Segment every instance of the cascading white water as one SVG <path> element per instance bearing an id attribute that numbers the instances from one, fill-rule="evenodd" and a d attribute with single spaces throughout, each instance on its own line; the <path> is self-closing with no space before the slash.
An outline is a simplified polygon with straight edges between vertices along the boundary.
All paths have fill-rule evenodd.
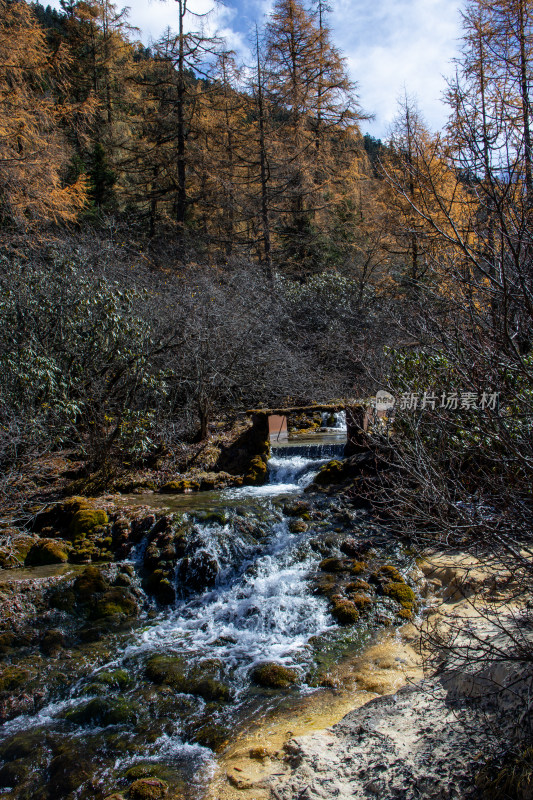
<path id="1" fill-rule="evenodd" d="M 322 429 L 328 430 L 343 431 L 343 432 L 347 430 L 346 415 L 346 411 L 341 411 L 337 412 L 322 412 Z"/>
<path id="2" fill-rule="evenodd" d="M 312 593 L 307 579 L 323 557 L 310 543 L 314 526 L 297 533 L 291 532 L 291 517 L 282 512 L 284 494 L 290 503 L 311 481 L 322 464 L 342 454 L 344 443 L 338 439 L 321 444 L 275 447 L 269 462 L 269 482 L 264 486 L 227 490 L 217 495 L 218 511 L 227 497 L 226 522 L 203 521 L 193 509 L 185 517 L 194 553 L 203 552 L 217 565 L 216 581 L 194 593 L 180 583 L 180 563 L 176 567 L 178 600 L 174 606 L 160 611 L 143 627 L 124 634 L 119 648 L 110 646 L 113 658 L 73 684 L 63 698 L 51 698 L 34 717 L 21 715 L 0 727 L 3 737 L 41 727 L 68 741 L 82 742 L 88 752 L 96 752 L 106 728 L 91 724 L 76 728 L 64 716 L 94 698 L 93 688 L 101 671 L 120 668 L 131 677 L 127 696 L 142 708 L 147 696 L 146 662 L 152 655 L 177 656 L 193 671 L 206 663 L 220 663 L 221 678 L 233 694 L 233 702 L 208 713 L 232 728 L 262 700 L 254 696 L 249 673 L 256 664 L 267 661 L 296 668 L 305 684 L 305 677 L 314 660 L 308 641 L 336 628 L 325 598 Z M 145 735 L 135 726 L 128 727 L 128 736 L 137 737 L 140 747 L 131 755 L 102 762 L 99 774 L 111 785 L 127 766 L 146 759 L 178 764 L 180 770 L 192 770 L 196 776 L 205 775 L 207 751 L 191 743 L 189 724 L 200 724 L 206 709 L 204 701 L 195 696 L 180 702 L 191 703 L 181 717 L 176 709 L 164 728 L 156 728 L 158 735 Z M 166 703 L 164 691 L 157 701 Z"/>

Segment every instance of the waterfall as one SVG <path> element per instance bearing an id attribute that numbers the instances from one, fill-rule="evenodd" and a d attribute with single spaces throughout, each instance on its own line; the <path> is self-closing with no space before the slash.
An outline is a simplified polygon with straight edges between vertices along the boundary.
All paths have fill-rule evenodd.
<path id="1" fill-rule="evenodd" d="M 347 431 L 346 416 L 346 411 L 339 411 L 337 412 L 322 412 L 322 429 L 338 431 Z"/>

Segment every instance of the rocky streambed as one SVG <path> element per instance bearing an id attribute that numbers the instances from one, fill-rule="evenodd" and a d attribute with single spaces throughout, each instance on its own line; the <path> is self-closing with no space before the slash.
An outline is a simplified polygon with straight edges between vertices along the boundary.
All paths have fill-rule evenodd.
<path id="1" fill-rule="evenodd" d="M 0 796 L 15 798 L 103 798 L 206 797 L 220 755 L 261 720 L 313 715 L 308 703 L 334 695 L 341 668 L 365 651 L 382 629 L 392 630 L 416 614 L 418 599 L 412 556 L 398 547 L 365 511 L 343 506 L 332 496 L 303 492 L 319 469 L 343 447 L 330 441 L 324 444 L 291 454 L 289 448 L 272 454 L 268 484 L 190 494 L 142 495 L 93 501 L 75 498 L 47 509 L 28 536 L 25 569 L 4 571 L 0 577 L 2 631 L 0 635 Z"/>

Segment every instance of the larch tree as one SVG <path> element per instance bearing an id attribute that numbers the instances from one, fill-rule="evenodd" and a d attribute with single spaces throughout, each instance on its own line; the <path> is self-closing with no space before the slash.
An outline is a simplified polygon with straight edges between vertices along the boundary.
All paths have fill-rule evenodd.
<path id="1" fill-rule="evenodd" d="M 0 0 L 0 217 L 4 225 L 14 222 L 24 226 L 40 221 L 74 221 L 86 202 L 86 181 L 81 177 L 69 186 L 64 181 L 70 152 L 63 131 L 64 126 L 73 109 L 66 101 L 68 90 L 65 72 L 68 62 L 67 54 L 61 49 L 53 54 L 48 48 L 43 30 L 37 23 L 30 8 L 23 2 Z"/>

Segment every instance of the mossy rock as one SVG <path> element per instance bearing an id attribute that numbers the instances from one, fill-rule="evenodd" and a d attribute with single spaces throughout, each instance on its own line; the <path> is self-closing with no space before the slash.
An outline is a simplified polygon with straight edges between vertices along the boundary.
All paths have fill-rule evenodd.
<path id="1" fill-rule="evenodd" d="M 269 662 L 258 666 L 253 669 L 250 675 L 252 682 L 261 687 L 279 689 L 286 688 L 297 683 L 299 678 L 298 671 L 273 662 Z"/>
<path id="2" fill-rule="evenodd" d="M 213 722 L 209 722 L 199 727 L 194 733 L 191 740 L 210 749 L 214 752 L 220 752 L 228 744 L 231 734 L 225 726 L 219 723 Z"/>
<path id="3" fill-rule="evenodd" d="M 392 565 L 383 565 L 371 574 L 369 580 L 374 584 L 380 587 L 387 583 L 405 583 L 404 579 L 398 569 Z"/>
<path id="4" fill-rule="evenodd" d="M 25 561 L 25 566 L 39 566 L 65 563 L 68 561 L 70 548 L 68 544 L 60 540 L 52 539 L 41 539 L 32 546 L 27 555 Z"/>
<path id="5" fill-rule="evenodd" d="M 31 676 L 27 671 L 16 666 L 8 666 L 0 670 L 0 692 L 12 691 L 16 691 L 23 688 Z"/>
<path id="6" fill-rule="evenodd" d="M 399 603 L 403 608 L 411 611 L 414 606 L 416 598 L 413 590 L 409 586 L 404 583 L 391 582 L 386 584 L 382 588 L 383 594 Z"/>
<path id="7" fill-rule="evenodd" d="M 233 697 L 233 692 L 229 687 L 220 681 L 210 678 L 191 683 L 186 690 L 190 693 L 203 698 L 207 702 L 216 702 L 225 703 L 231 701 Z"/>
<path id="8" fill-rule="evenodd" d="M 183 658 L 176 656 L 154 655 L 146 663 L 144 674 L 145 678 L 156 684 L 164 684 L 172 687 L 179 691 L 183 690 L 187 683 L 187 665 Z"/>
<path id="9" fill-rule="evenodd" d="M 82 539 L 108 524 L 109 520 L 107 514 L 104 510 L 91 508 L 82 508 L 76 511 L 69 526 L 69 530 L 70 538 L 74 541 Z"/>
<path id="10" fill-rule="evenodd" d="M 123 669 L 110 670 L 103 671 L 94 676 L 94 681 L 97 683 L 113 689 L 125 690 L 131 685 L 132 679 L 128 672 Z"/>
<path id="11" fill-rule="evenodd" d="M 74 583 L 74 591 L 80 603 L 88 603 L 93 600 L 95 595 L 106 591 L 110 586 L 109 582 L 98 567 L 90 566 L 85 568 L 81 574 L 76 579 Z"/>
<path id="12" fill-rule="evenodd" d="M 128 791 L 128 797 L 131 800 L 159 800 L 167 795 L 168 791 L 168 784 L 161 779 L 152 777 L 153 778 L 140 778 L 132 783 Z"/>
<path id="13" fill-rule="evenodd" d="M 215 556 L 206 550 L 201 549 L 192 556 L 183 558 L 179 566 L 178 575 L 178 579 L 181 585 L 188 590 L 199 592 L 203 591 L 214 586 L 220 570 L 219 564 Z"/>
<path id="14" fill-rule="evenodd" d="M 170 605 L 176 600 L 176 594 L 174 586 L 166 575 L 162 570 L 156 570 L 143 578 L 142 586 L 145 592 L 155 597 L 160 604 L 165 605 Z"/>
<path id="15" fill-rule="evenodd" d="M 372 607 L 373 603 L 372 599 L 368 595 L 360 593 L 350 594 L 350 600 L 356 607 L 360 612 L 365 611 Z"/>
<path id="16" fill-rule="evenodd" d="M 195 520 L 204 524 L 217 524 L 223 527 L 228 523 L 229 517 L 226 511 L 220 510 L 213 510 L 215 511 L 203 512 L 195 512 Z"/>
<path id="17" fill-rule="evenodd" d="M 371 588 L 370 584 L 365 581 L 361 579 L 357 579 L 357 580 L 350 583 L 346 586 L 346 593 L 358 593 L 360 592 L 365 593 L 371 592 Z"/>
<path id="18" fill-rule="evenodd" d="M 97 697 L 84 704 L 73 709 L 68 710 L 64 715 L 65 719 L 79 725 L 85 725 L 92 724 L 100 726 L 127 724 L 136 724 L 139 716 L 139 709 L 136 703 L 120 697 L 112 700 L 101 697 Z"/>
<path id="19" fill-rule="evenodd" d="M 331 612 L 336 621 L 343 625 L 351 625 L 358 621 L 359 617 L 359 611 L 355 603 L 349 600 L 340 598 L 335 600 L 334 600 Z"/>
<path id="20" fill-rule="evenodd" d="M 290 532 L 296 534 L 305 532 L 308 530 L 308 526 L 303 519 L 295 519 L 290 522 L 288 527 Z"/>
<path id="21" fill-rule="evenodd" d="M 131 593 L 125 587 L 114 587 L 104 592 L 102 596 L 96 599 L 92 604 L 90 614 L 90 618 L 95 620 L 100 619 L 118 614 L 124 615 L 128 617 L 133 616 L 138 613 L 138 605 Z"/>
<path id="22" fill-rule="evenodd" d="M 314 582 L 313 587 L 314 594 L 326 596 L 329 596 L 337 590 L 338 586 L 337 578 L 332 574 L 320 575 Z"/>
<path id="23" fill-rule="evenodd" d="M 406 608 L 402 608 L 396 612 L 396 617 L 401 620 L 404 621 L 412 621 L 413 619 L 413 615 L 412 611 L 411 611 Z"/>
<path id="24" fill-rule="evenodd" d="M 65 646 L 66 642 L 64 633 L 62 631 L 55 629 L 47 630 L 41 639 L 40 646 L 41 651 L 46 655 L 53 656 L 57 655 Z"/>
<path id="25" fill-rule="evenodd" d="M 305 501 L 296 501 L 292 502 L 288 502 L 283 505 L 283 512 L 286 516 L 295 517 L 308 517 L 310 508 L 309 504 Z"/>
<path id="26" fill-rule="evenodd" d="M 145 762 L 143 763 L 135 764 L 126 771 L 125 776 L 128 779 L 132 781 L 140 779 L 140 778 L 153 777 L 158 775 L 162 768 L 160 764 L 149 762 Z"/>
<path id="27" fill-rule="evenodd" d="M 358 575 L 366 571 L 368 567 L 367 563 L 362 561 L 352 560 L 349 566 L 350 573 L 354 575 Z"/>
<path id="28" fill-rule="evenodd" d="M 176 494 L 199 491 L 200 487 L 200 483 L 198 481 L 190 479 L 182 479 L 178 480 L 175 480 L 168 482 L 162 486 L 159 490 L 161 493 Z"/>
<path id="29" fill-rule="evenodd" d="M 0 786 L 7 788 L 12 788 L 21 787 L 23 783 L 29 776 L 31 767 L 27 764 L 19 761 L 9 762 L 0 768 Z M 5 795 L 0 795 L 0 797 L 5 797 Z"/>
<path id="30" fill-rule="evenodd" d="M 245 485 L 262 485 L 267 481 L 268 473 L 267 463 L 264 457 L 260 455 L 257 455 L 250 460 L 247 471 L 244 476 L 244 481 Z"/>
<path id="31" fill-rule="evenodd" d="M 317 475 L 316 475 L 313 483 L 324 486 L 338 483 L 343 479 L 345 471 L 345 466 L 344 462 L 337 460 L 332 460 L 321 467 Z"/>
<path id="32" fill-rule="evenodd" d="M 334 557 L 330 557 L 325 559 L 320 562 L 319 567 L 322 571 L 330 573 L 338 573 L 349 570 L 351 566 L 352 562 L 347 559 L 342 559 Z"/>
<path id="33" fill-rule="evenodd" d="M 18 536 L 15 531 L 10 546 L 6 547 L 0 548 L 0 568 L 8 569 L 20 567 L 24 564 L 27 557 L 35 542 L 35 537 L 22 534 Z"/>

